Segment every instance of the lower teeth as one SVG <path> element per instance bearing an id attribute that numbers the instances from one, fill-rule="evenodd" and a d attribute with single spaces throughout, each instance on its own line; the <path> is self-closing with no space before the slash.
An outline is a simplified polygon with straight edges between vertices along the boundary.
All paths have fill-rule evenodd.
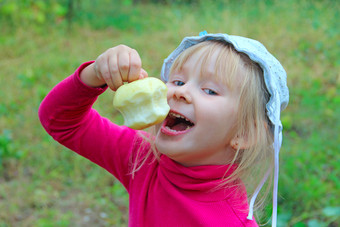
<path id="1" fill-rule="evenodd" d="M 171 129 L 169 126 L 166 126 L 167 129 L 173 132 L 179 132 L 176 130 Z M 187 125 L 186 129 L 180 131 L 185 131 L 189 129 L 190 128 L 192 127 L 188 126 Z"/>

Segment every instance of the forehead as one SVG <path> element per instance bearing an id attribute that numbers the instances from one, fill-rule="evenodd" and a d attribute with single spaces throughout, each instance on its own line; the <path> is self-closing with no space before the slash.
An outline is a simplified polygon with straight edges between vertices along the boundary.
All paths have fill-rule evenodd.
<path id="1" fill-rule="evenodd" d="M 204 79 L 208 78 L 215 81 L 222 83 L 228 87 L 233 88 L 236 82 L 244 73 L 243 67 L 243 63 L 239 55 L 231 46 L 224 43 L 216 42 L 204 42 L 193 46 L 183 51 L 175 61 L 171 68 L 170 75 L 177 72 L 187 72 L 192 69 L 200 71 L 199 76 Z"/>
<path id="2" fill-rule="evenodd" d="M 209 54 L 207 54 L 206 50 L 202 49 L 196 52 L 194 52 L 191 56 L 190 55 L 186 61 L 183 61 L 183 63 L 177 67 L 177 69 L 188 73 L 193 70 L 199 71 L 198 75 L 202 78 L 204 78 L 208 77 L 212 79 L 216 79 L 217 75 L 214 74 L 219 73 L 216 70 L 216 66 L 217 52 Z"/>

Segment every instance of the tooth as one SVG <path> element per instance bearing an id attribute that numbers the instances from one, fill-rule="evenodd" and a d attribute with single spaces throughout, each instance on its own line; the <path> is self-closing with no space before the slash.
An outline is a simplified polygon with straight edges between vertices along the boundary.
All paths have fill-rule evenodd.
<path id="1" fill-rule="evenodd" d="M 182 115 L 175 113 L 171 112 L 170 115 L 170 116 L 174 118 L 178 118 L 183 119 L 189 122 L 192 122 L 190 120 Z"/>
<path id="2" fill-rule="evenodd" d="M 177 131 L 170 128 L 171 127 L 166 126 L 166 127 L 169 131 L 176 132 L 177 132 Z"/>

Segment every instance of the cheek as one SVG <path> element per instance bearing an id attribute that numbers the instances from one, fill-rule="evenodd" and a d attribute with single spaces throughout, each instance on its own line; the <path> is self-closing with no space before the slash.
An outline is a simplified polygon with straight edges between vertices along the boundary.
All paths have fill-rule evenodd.
<path id="1" fill-rule="evenodd" d="M 173 97 L 174 92 L 174 88 L 172 88 L 172 87 L 168 85 L 167 88 L 168 86 L 167 97 L 168 102 L 170 98 Z"/>
<path id="2" fill-rule="evenodd" d="M 237 117 L 237 109 L 238 108 L 233 105 L 223 105 L 221 104 L 216 106 L 220 107 L 211 111 L 210 114 L 203 115 L 203 122 L 206 122 L 205 126 L 207 129 L 207 131 L 212 130 L 212 131 L 216 131 L 216 130 L 223 135 L 230 135 L 234 129 L 236 125 Z"/>
<path id="3" fill-rule="evenodd" d="M 157 134 L 162 125 L 164 121 L 164 119 L 162 122 L 155 125 L 155 131 Z"/>
<path id="4" fill-rule="evenodd" d="M 160 132 L 162 125 L 164 121 L 160 123 L 156 125 L 155 124 L 154 130 L 155 130 L 153 134 L 155 136 L 154 139 L 155 137 L 155 142 L 158 142 L 158 138 L 159 138 L 161 132 Z"/>
<path id="5" fill-rule="evenodd" d="M 226 136 L 229 137 L 233 137 L 233 135 L 235 135 L 237 127 L 237 109 L 235 108 L 233 109 L 231 109 L 228 113 L 227 112 L 223 121 L 223 124 L 221 121 L 221 125 L 224 125 L 226 130 Z"/>

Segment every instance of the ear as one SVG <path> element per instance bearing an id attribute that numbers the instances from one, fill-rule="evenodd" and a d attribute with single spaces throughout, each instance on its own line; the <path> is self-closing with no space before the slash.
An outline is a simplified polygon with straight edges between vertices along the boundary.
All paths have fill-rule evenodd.
<path id="1" fill-rule="evenodd" d="M 246 149 L 250 147 L 251 145 L 249 141 L 245 135 L 244 136 L 240 136 L 238 135 L 236 136 L 231 140 L 230 145 L 235 151 L 240 150 Z"/>
<path id="2" fill-rule="evenodd" d="M 249 139 L 247 134 L 244 134 L 240 136 L 238 133 L 230 142 L 230 145 L 235 151 L 240 150 L 247 149 L 254 145 L 255 145 L 256 141 L 252 141 Z M 265 121 L 263 124 L 263 126 L 266 132 L 268 130 L 269 126 L 268 122 Z M 255 123 L 255 128 L 257 127 Z"/>

